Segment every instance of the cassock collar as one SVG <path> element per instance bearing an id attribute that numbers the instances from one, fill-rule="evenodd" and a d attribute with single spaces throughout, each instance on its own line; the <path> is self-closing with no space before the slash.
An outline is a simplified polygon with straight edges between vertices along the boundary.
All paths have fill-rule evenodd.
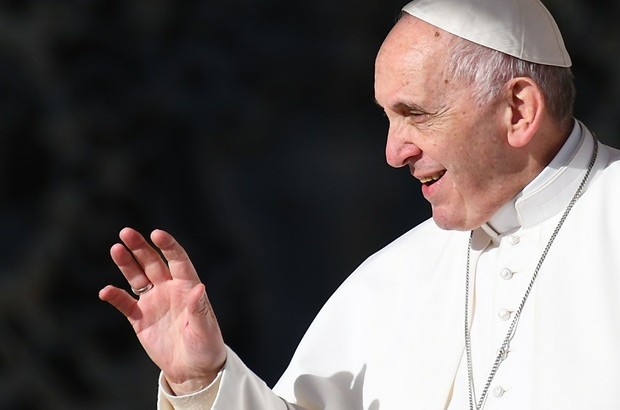
<path id="1" fill-rule="evenodd" d="M 496 243 L 502 235 L 508 234 L 522 228 L 527 228 L 535 225 L 563 211 L 575 193 L 586 171 L 593 150 L 593 140 L 589 132 L 580 121 L 575 120 L 573 129 L 563 146 L 554 158 L 541 173 L 510 201 L 503 205 L 478 231 L 475 236 L 480 240 L 485 241 L 480 236 L 487 236 Z"/>

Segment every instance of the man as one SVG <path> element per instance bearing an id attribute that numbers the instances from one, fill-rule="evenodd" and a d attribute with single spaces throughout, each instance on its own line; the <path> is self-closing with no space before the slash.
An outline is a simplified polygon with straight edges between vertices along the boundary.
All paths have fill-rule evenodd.
<path id="1" fill-rule="evenodd" d="M 331 297 L 308 330 L 284 375 L 272 391 L 225 345 L 204 289 L 185 252 L 169 234 L 156 229 L 150 238 L 167 260 L 168 266 L 140 234 L 128 227 L 119 233 L 123 243 L 112 246 L 111 255 L 139 299 L 109 285 L 99 293 L 128 318 L 151 359 L 161 368 L 159 408 L 268 409 L 618 409 L 620 400 L 615 390 L 620 378 L 620 252 L 615 251 L 613 240 L 620 224 L 615 214 L 620 207 L 620 152 L 598 143 L 583 124 L 571 117 L 574 94 L 569 57 L 556 24 L 539 0 L 416 0 L 403 7 L 404 12 L 383 43 L 376 60 L 375 97 L 389 119 L 386 158 L 393 167 L 408 167 L 431 205 L 434 216 L 365 261 Z"/>

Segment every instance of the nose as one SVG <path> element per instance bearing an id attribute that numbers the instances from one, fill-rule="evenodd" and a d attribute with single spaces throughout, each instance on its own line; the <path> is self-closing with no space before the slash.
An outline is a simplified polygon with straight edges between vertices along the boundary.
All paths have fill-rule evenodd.
<path id="1" fill-rule="evenodd" d="M 399 126 L 391 123 L 388 132 L 386 146 L 386 160 L 389 165 L 395 168 L 399 168 L 405 166 L 414 159 L 422 154 L 422 150 L 408 137 L 406 132 Z"/>

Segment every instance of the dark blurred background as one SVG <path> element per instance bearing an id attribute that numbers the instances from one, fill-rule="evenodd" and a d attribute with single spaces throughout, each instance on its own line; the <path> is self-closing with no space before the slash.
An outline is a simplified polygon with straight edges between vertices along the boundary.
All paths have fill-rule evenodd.
<path id="1" fill-rule="evenodd" d="M 374 55 L 403 3 L 394 1 L 339 1 L 287 2 L 278 0 L 227 2 L 152 0 L 32 1 L 0 1 L 0 226 L 3 231 L 0 254 L 0 409 L 85 409 L 154 408 L 158 371 L 144 354 L 124 317 L 97 298 L 98 290 L 108 283 L 126 286 L 107 254 L 121 228 L 130 225 L 146 233 L 157 227 L 169 230 L 185 245 L 207 286 L 228 344 L 269 384 L 275 383 L 317 310 L 347 275 L 368 256 L 431 214 L 406 170 L 391 170 L 383 160 L 386 121 L 372 99 Z M 576 113 L 604 142 L 620 147 L 620 102 L 619 5 L 555 0 L 545 2 L 557 18 L 573 58 L 578 94 Z"/>

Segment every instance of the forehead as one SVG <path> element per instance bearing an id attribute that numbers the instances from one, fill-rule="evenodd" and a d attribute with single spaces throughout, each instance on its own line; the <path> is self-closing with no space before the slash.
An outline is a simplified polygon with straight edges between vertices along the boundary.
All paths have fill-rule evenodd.
<path id="1" fill-rule="evenodd" d="M 430 92 L 444 77 L 449 51 L 449 45 L 454 36 L 447 32 L 410 15 L 405 14 L 396 24 L 385 39 L 378 53 L 375 66 L 375 85 L 378 101 L 383 97 L 388 97 L 395 93 L 401 88 L 411 86 L 420 91 L 426 89 Z M 387 94 L 383 96 L 378 94 Z"/>
<path id="2" fill-rule="evenodd" d="M 455 36 L 422 20 L 404 13 L 388 34 L 379 51 L 377 58 L 378 61 L 385 58 L 410 58 L 414 60 L 421 60 L 425 58 L 437 57 L 442 54 L 446 55 L 448 46 L 450 41 Z"/>

